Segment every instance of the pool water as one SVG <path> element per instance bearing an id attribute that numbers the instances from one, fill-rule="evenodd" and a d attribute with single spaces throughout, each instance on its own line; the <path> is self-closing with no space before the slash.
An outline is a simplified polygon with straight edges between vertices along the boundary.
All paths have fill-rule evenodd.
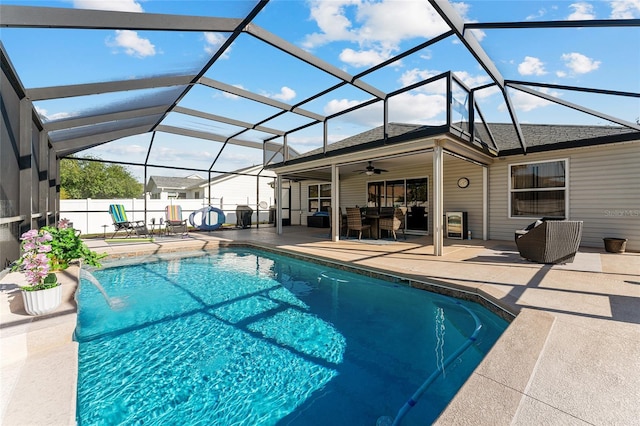
<path id="1" fill-rule="evenodd" d="M 84 276 L 78 294 L 79 315 L 76 336 L 79 343 L 79 366 L 77 419 L 79 425 L 174 425 L 374 425 L 380 416 L 393 416 L 434 370 L 442 369 L 447 357 L 469 339 L 475 324 L 469 308 L 483 324 L 476 341 L 441 373 L 403 420 L 402 425 L 425 425 L 435 420 L 507 326 L 506 322 L 478 304 L 463 302 L 465 310 L 451 298 L 270 253 L 247 249 L 234 249 L 91 271 L 112 303 Z"/>

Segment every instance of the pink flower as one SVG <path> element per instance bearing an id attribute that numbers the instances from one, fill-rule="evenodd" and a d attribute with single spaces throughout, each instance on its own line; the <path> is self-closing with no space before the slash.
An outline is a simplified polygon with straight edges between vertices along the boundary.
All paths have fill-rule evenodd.
<path id="1" fill-rule="evenodd" d="M 50 268 L 49 259 L 46 253 L 51 252 L 51 245 L 47 243 L 53 239 L 52 235 L 46 231 L 30 230 L 21 235 L 23 253 L 18 264 L 22 266 L 22 269 L 29 284 L 34 285 L 38 285 L 42 283 L 44 279 L 49 273 Z"/>
<path id="2" fill-rule="evenodd" d="M 37 236 L 38 236 L 38 230 L 32 229 L 22 234 L 21 239 L 22 240 L 30 240 Z"/>

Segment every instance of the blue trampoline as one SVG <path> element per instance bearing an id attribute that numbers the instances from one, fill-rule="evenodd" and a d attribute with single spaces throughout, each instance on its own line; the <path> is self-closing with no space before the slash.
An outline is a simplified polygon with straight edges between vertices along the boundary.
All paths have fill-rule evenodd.
<path id="1" fill-rule="evenodd" d="M 200 230 L 209 231 L 215 230 L 221 227 L 225 222 L 225 215 L 223 211 L 217 208 L 210 206 L 197 210 L 190 214 L 189 221 L 192 226 Z M 200 222 L 196 223 L 196 218 L 199 215 L 198 221 Z"/>

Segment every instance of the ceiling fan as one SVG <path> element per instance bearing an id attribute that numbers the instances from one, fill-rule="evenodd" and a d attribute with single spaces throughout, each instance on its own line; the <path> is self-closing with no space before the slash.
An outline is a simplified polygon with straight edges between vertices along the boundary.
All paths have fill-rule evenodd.
<path id="1" fill-rule="evenodd" d="M 369 176 L 376 174 L 380 174 L 383 172 L 387 172 L 387 170 L 383 169 L 376 168 L 372 165 L 372 161 L 368 161 L 368 165 L 365 169 L 365 170 L 358 172 L 361 174 L 363 173 Z"/>

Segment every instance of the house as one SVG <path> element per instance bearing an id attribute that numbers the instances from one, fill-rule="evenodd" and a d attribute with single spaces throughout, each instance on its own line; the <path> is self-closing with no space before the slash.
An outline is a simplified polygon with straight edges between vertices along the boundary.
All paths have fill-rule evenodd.
<path id="1" fill-rule="evenodd" d="M 201 194 L 201 198 L 210 199 L 209 204 L 225 206 L 228 210 L 229 206 L 246 205 L 253 205 L 262 204 L 262 210 L 275 203 L 273 182 L 275 178 L 275 173 L 267 170 L 263 170 L 263 166 L 258 165 L 239 169 L 229 173 L 222 174 L 213 178 L 209 183 L 206 179 L 196 183 L 188 189 L 194 193 Z"/>
<path id="2" fill-rule="evenodd" d="M 151 176 L 148 181 L 146 191 L 149 195 L 149 199 L 160 199 L 165 200 L 170 198 L 177 199 L 199 199 L 204 198 L 202 193 L 199 189 L 198 185 L 207 180 L 196 174 L 194 174 L 184 177 L 156 176 Z"/>
<path id="3" fill-rule="evenodd" d="M 622 126 L 579 126 L 520 124 L 522 135 L 527 142 L 524 154 L 513 125 L 505 123 L 478 124 L 472 142 L 466 130 L 455 126 L 430 126 L 390 123 L 385 128 L 379 127 L 271 166 L 280 179 L 289 179 L 299 182 L 292 186 L 293 200 L 298 200 L 303 216 L 312 214 L 318 207 L 378 206 L 408 206 L 407 233 L 434 235 L 434 250 L 438 255 L 438 242 L 447 237 L 445 217 L 447 212 L 466 212 L 471 238 L 513 241 L 514 232 L 543 216 L 584 221 L 582 246 L 602 248 L 604 237 L 628 238 L 627 250 L 640 251 L 640 172 L 635 163 L 640 156 L 640 133 Z"/>
<path id="4" fill-rule="evenodd" d="M 275 201 L 273 195 L 273 180 L 276 176 L 272 171 L 262 170 L 263 166 L 250 166 L 214 177 L 209 181 L 196 173 L 185 177 L 161 176 L 151 176 L 147 184 L 147 190 L 150 199 L 208 199 L 211 193 L 211 200 L 218 200 L 227 204 L 256 204 L 256 188 L 261 195 L 260 200 L 270 205 Z M 258 180 L 258 187 L 255 186 Z"/>

